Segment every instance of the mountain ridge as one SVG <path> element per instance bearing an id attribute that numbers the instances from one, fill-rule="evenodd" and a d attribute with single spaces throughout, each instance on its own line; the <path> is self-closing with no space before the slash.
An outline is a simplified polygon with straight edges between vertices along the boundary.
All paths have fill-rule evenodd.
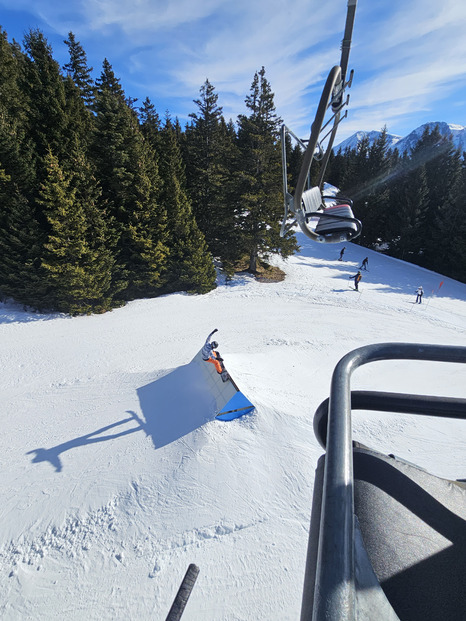
<path id="1" fill-rule="evenodd" d="M 410 151 L 418 142 L 426 128 L 433 130 L 437 125 L 440 132 L 443 136 L 451 135 L 454 146 L 462 151 L 466 150 L 466 126 L 439 121 L 422 124 L 405 136 L 400 136 L 393 134 L 387 133 L 389 148 L 391 150 L 396 148 L 402 154 Z M 375 130 L 369 131 L 359 130 L 333 148 L 335 154 L 341 149 L 342 153 L 347 149 L 356 149 L 360 141 L 367 136 L 371 146 L 383 132 Z"/>

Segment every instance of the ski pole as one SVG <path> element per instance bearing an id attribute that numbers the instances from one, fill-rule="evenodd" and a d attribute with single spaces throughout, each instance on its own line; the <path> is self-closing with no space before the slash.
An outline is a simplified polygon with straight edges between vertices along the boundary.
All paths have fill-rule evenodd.
<path id="1" fill-rule="evenodd" d="M 170 610 L 166 619 L 166 621 L 179 621 L 182 615 L 197 578 L 200 569 L 194 564 L 190 564 Z"/>

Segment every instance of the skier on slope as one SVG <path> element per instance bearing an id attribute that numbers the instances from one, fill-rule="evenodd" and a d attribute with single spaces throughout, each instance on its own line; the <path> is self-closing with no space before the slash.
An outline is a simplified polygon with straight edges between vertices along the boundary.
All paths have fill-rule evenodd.
<path id="1" fill-rule="evenodd" d="M 225 369 L 223 365 L 223 358 L 221 357 L 219 352 L 214 350 L 218 347 L 218 343 L 215 341 L 210 341 L 211 337 L 219 330 L 215 328 L 208 336 L 202 349 L 201 354 L 204 361 L 214 364 L 216 371 L 221 375 L 224 382 L 228 380 L 229 376 Z"/>
<path id="2" fill-rule="evenodd" d="M 367 271 L 368 259 L 368 257 L 366 257 L 362 262 L 360 269 L 362 269 L 362 268 Z"/>
<path id="3" fill-rule="evenodd" d="M 420 285 L 416 291 L 417 296 L 416 298 L 416 302 L 414 303 L 418 303 L 420 304 L 422 303 L 423 289 Z"/>
<path id="4" fill-rule="evenodd" d="M 356 275 L 350 276 L 349 275 L 349 279 L 354 279 L 355 290 L 359 291 L 358 290 L 358 285 L 360 281 L 362 278 L 361 272 L 359 270 Z"/>
<path id="5" fill-rule="evenodd" d="M 343 260 L 343 257 L 346 247 L 343 247 L 340 252 L 340 255 L 338 260 L 341 261 Z"/>

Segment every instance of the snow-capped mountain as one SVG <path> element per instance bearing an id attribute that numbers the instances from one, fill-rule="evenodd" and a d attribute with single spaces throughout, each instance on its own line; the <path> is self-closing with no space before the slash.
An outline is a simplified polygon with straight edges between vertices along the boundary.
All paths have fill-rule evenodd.
<path id="1" fill-rule="evenodd" d="M 371 145 L 378 139 L 381 134 L 381 131 L 361 131 L 363 130 L 357 132 L 334 147 L 334 152 L 337 153 L 341 148 L 342 154 L 346 149 L 352 150 L 356 149 L 359 143 L 364 137 L 368 138 Z M 388 142 L 392 149 L 404 137 L 392 134 L 391 134 L 387 134 Z"/>
<path id="2" fill-rule="evenodd" d="M 399 136 L 392 134 L 387 134 L 390 149 L 397 148 L 400 153 L 408 152 L 414 147 L 421 137 L 426 128 L 433 130 L 437 125 L 441 134 L 446 136 L 451 135 L 454 146 L 462 151 L 466 150 L 466 127 L 458 124 L 451 124 L 444 122 L 429 122 L 418 127 L 404 137 Z M 347 149 L 355 149 L 363 137 L 367 136 L 371 145 L 380 137 L 381 131 L 359 131 L 357 132 L 334 147 L 334 151 L 337 152 L 341 149 L 343 153 Z"/>

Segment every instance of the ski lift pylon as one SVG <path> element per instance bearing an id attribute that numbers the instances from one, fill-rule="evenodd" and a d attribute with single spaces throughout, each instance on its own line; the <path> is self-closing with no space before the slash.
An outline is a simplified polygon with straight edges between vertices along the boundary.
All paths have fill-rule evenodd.
<path id="1" fill-rule="evenodd" d="M 326 243 L 348 242 L 360 235 L 363 224 L 353 216 L 351 200 L 322 196 L 325 172 L 339 123 L 346 117 L 347 111 L 342 115 L 342 109 L 349 104 L 349 96 L 345 97 L 345 89 L 351 86 L 354 71 L 350 71 L 350 78 L 346 82 L 346 74 L 351 43 L 351 39 L 357 0 L 348 0 L 347 13 L 340 64 L 332 68 L 327 78 L 311 128 L 310 138 L 306 143 L 295 136 L 290 129 L 283 125 L 281 131 L 282 161 L 284 201 L 285 211 L 280 233 L 282 237 L 297 223 L 303 232 L 314 241 Z M 286 150 L 286 139 L 289 134 L 304 148 L 303 160 L 293 196 L 288 190 Z M 310 188 L 310 170 L 314 160 L 321 162 L 318 184 Z M 322 139 L 321 133 L 333 123 L 332 127 Z M 328 143 L 324 149 L 322 142 L 328 138 Z M 328 110 L 331 114 L 330 118 L 325 121 Z M 290 217 L 294 218 L 290 223 Z"/>

